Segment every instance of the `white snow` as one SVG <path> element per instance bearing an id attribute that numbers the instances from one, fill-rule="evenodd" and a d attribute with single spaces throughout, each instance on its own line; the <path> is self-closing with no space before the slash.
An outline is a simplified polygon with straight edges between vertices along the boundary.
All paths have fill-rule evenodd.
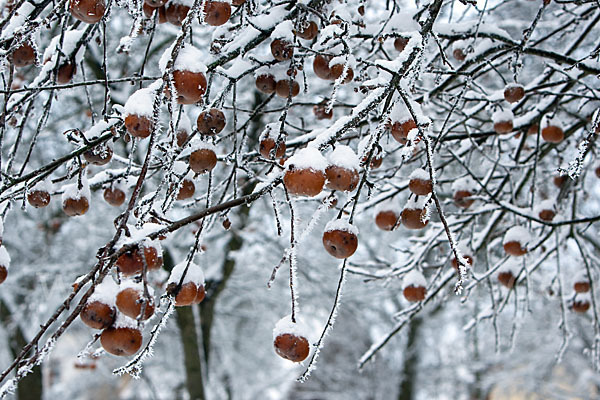
<path id="1" fill-rule="evenodd" d="M 101 118 L 98 122 L 89 129 L 82 134 L 89 140 L 91 140 L 99 137 L 105 132 L 109 130 L 112 126 L 116 124 L 116 120 L 112 122 L 108 122 Z"/>
<path id="2" fill-rule="evenodd" d="M 293 22 L 290 20 L 286 20 L 279 23 L 275 28 L 271 34 L 271 39 L 285 39 L 291 43 L 294 39 L 293 30 Z"/>
<path id="3" fill-rule="evenodd" d="M 516 242 L 520 243 L 522 247 L 526 247 L 527 244 L 531 242 L 533 238 L 531 236 L 530 232 L 525 228 L 521 226 L 514 226 L 507 231 L 503 239 L 503 245 L 509 242 Z"/>
<path id="4" fill-rule="evenodd" d="M 110 276 L 106 276 L 103 281 L 94 288 L 93 294 L 89 297 L 87 302 L 89 303 L 97 301 L 110 306 L 115 306 L 116 296 L 119 291 L 119 287 Z"/>
<path id="5" fill-rule="evenodd" d="M 190 150 L 192 151 L 204 149 L 211 150 L 216 153 L 216 146 L 211 142 L 207 140 L 203 140 L 197 137 L 191 142 L 190 146 Z"/>
<path id="6" fill-rule="evenodd" d="M 259 139 L 259 141 L 261 141 L 268 138 L 276 139 L 278 135 L 277 136 L 277 132 L 279 128 L 280 123 L 270 123 L 265 126 L 265 127 L 261 133 Z"/>
<path id="7" fill-rule="evenodd" d="M 417 180 L 430 181 L 430 176 L 428 172 L 423 169 L 419 168 L 418 168 L 414 170 L 413 170 L 409 177 L 409 179 L 414 180 L 412 179 Z"/>
<path id="8" fill-rule="evenodd" d="M 179 131 L 184 131 L 189 134 L 193 133 L 192 132 L 192 127 L 191 122 L 186 112 L 182 111 L 179 119 L 178 130 Z"/>
<path id="9" fill-rule="evenodd" d="M 63 193 L 61 199 L 63 204 L 67 199 L 79 199 L 83 197 L 87 198 L 89 200 L 91 196 L 90 191 L 89 185 L 86 177 L 82 176 L 81 180 L 82 186 L 81 191 L 78 187 L 78 183 L 71 184 L 63 186 Z"/>
<path id="10" fill-rule="evenodd" d="M 336 219 L 332 220 L 327 223 L 324 231 L 326 232 L 338 230 L 339 231 L 345 231 L 353 234 L 358 237 L 359 232 L 358 227 L 349 223 L 348 219 L 339 218 L 341 219 Z"/>
<path id="11" fill-rule="evenodd" d="M 424 209 L 430 197 L 430 195 L 424 196 L 414 196 L 414 195 L 407 199 L 405 206 L 406 209 L 420 209 L 420 210 Z"/>
<path id="12" fill-rule="evenodd" d="M 208 58 L 199 50 L 193 46 L 188 44 L 181 48 L 174 63 L 173 70 L 183 70 L 197 73 L 199 72 L 206 73 L 207 69 L 205 64 L 201 60 Z M 171 58 L 171 55 L 175 42 L 165 50 L 159 61 L 159 68 L 161 73 L 165 73 L 168 62 Z"/>
<path id="13" fill-rule="evenodd" d="M 45 179 L 38 182 L 32 187 L 29 190 L 29 192 L 36 191 L 48 192 L 46 193 L 52 192 L 53 186 L 52 182 L 49 179 Z"/>
<path id="14" fill-rule="evenodd" d="M 461 191 L 468 191 L 472 193 L 476 191 L 477 187 L 477 183 L 469 176 L 466 176 L 455 180 L 452 185 L 452 189 L 454 192 Z"/>
<path id="15" fill-rule="evenodd" d="M 184 284 L 189 282 L 193 282 L 198 286 L 203 286 L 205 282 L 204 274 L 202 268 L 198 265 L 192 262 L 190 262 L 188 270 L 182 283 Z M 187 261 L 183 261 L 175 266 L 172 270 L 169 278 L 168 283 L 179 283 L 187 265 Z"/>
<path id="16" fill-rule="evenodd" d="M 320 171 L 324 172 L 328 165 L 327 160 L 322 156 L 321 152 L 317 149 L 313 147 L 307 147 L 300 150 L 286 161 L 284 165 L 285 169 L 289 169 L 290 165 L 294 165 L 295 168 L 300 169 L 311 169 L 316 171 Z"/>
<path id="17" fill-rule="evenodd" d="M 85 31 L 83 30 L 72 30 L 64 33 L 63 43 L 61 49 L 63 54 L 68 56 L 72 54 Z M 60 41 L 60 34 L 53 38 L 43 54 L 43 61 L 54 59 L 57 55 L 57 47 Z M 81 45 L 75 57 L 76 62 L 78 65 L 83 58 L 85 50 L 85 45 Z M 64 60 L 64 56 L 60 58 Z"/>
<path id="18" fill-rule="evenodd" d="M 301 321 L 296 314 L 296 323 L 292 322 L 290 314 L 277 322 L 273 330 L 273 341 L 279 336 L 285 334 L 292 334 L 298 337 L 302 337 L 306 339 L 311 343 L 311 333 L 312 331 L 309 326 Z"/>
<path id="19" fill-rule="evenodd" d="M 11 259 L 9 254 L 5 247 L 6 246 L 0 246 L 0 266 L 4 266 L 6 270 L 8 270 L 10 266 Z"/>
<path id="20" fill-rule="evenodd" d="M 12 17 L 9 22 L 4 28 L 1 35 L 0 34 L 0 39 L 6 39 L 10 37 L 15 33 L 23 26 L 31 13 L 35 8 L 33 4 L 29 2 L 23 2 L 22 4 Z"/>
<path id="21" fill-rule="evenodd" d="M 427 287 L 427 282 L 424 276 L 421 272 L 416 269 L 412 269 L 411 271 L 406 274 L 403 278 L 403 286 L 402 284 L 403 289 L 410 286 L 417 287 Z"/>
<path id="22" fill-rule="evenodd" d="M 142 282 L 136 282 L 135 280 L 131 279 L 123 279 L 119 287 L 119 292 L 125 289 L 131 288 L 134 289 L 142 296 L 144 291 L 143 284 Z M 154 296 L 154 289 L 151 285 L 147 285 L 148 291 L 149 294 L 151 298 Z"/>
<path id="23" fill-rule="evenodd" d="M 172 170 L 175 174 L 180 176 L 185 174 L 188 170 L 188 164 L 182 161 L 177 161 L 173 163 L 173 168 Z"/>
<path id="24" fill-rule="evenodd" d="M 152 117 L 153 113 L 153 106 L 155 98 L 155 90 L 148 87 L 136 91 L 129 97 L 124 106 L 124 115 L 135 115 L 148 117 Z"/>
<path id="25" fill-rule="evenodd" d="M 328 155 L 329 164 L 351 170 L 358 170 L 360 161 L 358 157 L 354 151 L 348 146 L 344 145 L 337 145 L 335 149 Z"/>
<path id="26" fill-rule="evenodd" d="M 493 113 L 492 118 L 493 123 L 505 122 L 514 120 L 514 115 L 511 110 L 507 109 L 503 110 L 498 110 Z"/>
<path id="27" fill-rule="evenodd" d="M 138 323 L 136 319 L 131 318 L 127 316 L 122 313 L 118 312 L 115 321 L 113 325 L 116 328 L 131 328 L 138 329 Z"/>
<path id="28" fill-rule="evenodd" d="M 550 199 L 548 199 L 538 203 L 534 208 L 534 212 L 537 216 L 541 211 L 546 210 L 550 210 L 555 211 L 555 204 L 554 200 Z"/>

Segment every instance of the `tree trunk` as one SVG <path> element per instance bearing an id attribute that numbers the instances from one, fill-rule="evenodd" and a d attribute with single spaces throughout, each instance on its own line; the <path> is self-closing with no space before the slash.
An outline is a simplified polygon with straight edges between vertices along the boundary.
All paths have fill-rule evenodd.
<path id="1" fill-rule="evenodd" d="M 183 348 L 185 373 L 186 373 L 186 387 L 191 400 L 205 400 L 200 352 L 195 320 L 192 307 L 175 307 L 177 324 L 180 331 L 180 335 Z M 164 267 L 167 271 L 171 271 L 174 266 L 174 261 L 169 251 L 165 250 L 163 255 L 164 261 Z"/>
<path id="2" fill-rule="evenodd" d="M 180 330 L 181 340 L 183 345 L 184 357 L 184 362 L 186 374 L 186 386 L 191 400 L 205 400 L 203 384 L 201 360 L 199 351 L 198 340 L 194 315 L 192 307 L 176 307 L 177 324 Z"/>
<path id="3" fill-rule="evenodd" d="M 421 318 L 415 318 L 409 323 L 408 340 L 406 350 L 406 355 L 404 361 L 403 375 L 400 382 L 398 400 L 411 400 L 415 398 L 414 385 L 417 373 L 418 355 L 419 353 L 416 346 L 418 337 L 418 333 L 421 323 Z"/>
<path id="4" fill-rule="evenodd" d="M 0 321 L 7 330 L 9 337 L 9 346 L 12 357 L 17 357 L 23 347 L 28 343 L 20 327 L 16 323 L 12 321 L 10 311 L 3 301 L 0 300 Z M 26 377 L 19 381 L 17 388 L 17 400 L 41 400 L 43 392 L 42 371 L 40 366 L 36 366 Z"/>

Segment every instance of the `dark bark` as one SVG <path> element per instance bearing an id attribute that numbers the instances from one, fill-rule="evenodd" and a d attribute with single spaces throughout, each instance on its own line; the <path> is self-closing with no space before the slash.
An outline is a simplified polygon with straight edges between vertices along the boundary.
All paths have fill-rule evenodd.
<path id="1" fill-rule="evenodd" d="M 190 399 L 195 400 L 205 400 L 202 371 L 202 364 L 195 319 L 192 307 L 175 307 L 177 325 L 180 331 L 180 336 L 183 349 L 185 373 L 186 373 L 186 386 Z M 165 269 L 169 271 L 175 266 L 169 250 L 165 250 L 163 256 Z"/>
<path id="2" fill-rule="evenodd" d="M 9 309 L 4 302 L 0 300 L 0 320 L 7 331 L 9 336 L 9 345 L 10 351 L 13 357 L 17 357 L 21 350 L 28 343 L 21 329 L 12 319 L 12 315 Z M 36 366 L 29 375 L 19 381 L 17 388 L 17 394 L 16 398 L 19 400 L 41 400 L 43 392 L 42 370 L 40 366 Z"/>
<path id="3" fill-rule="evenodd" d="M 403 374 L 400 382 L 399 389 L 398 400 L 412 400 L 415 396 L 414 384 L 417 377 L 418 356 L 419 354 L 417 347 L 419 329 L 422 322 L 420 318 L 415 318 L 410 323 L 408 333 L 408 340 L 406 348 L 406 355 L 404 361 L 404 365 Z"/>

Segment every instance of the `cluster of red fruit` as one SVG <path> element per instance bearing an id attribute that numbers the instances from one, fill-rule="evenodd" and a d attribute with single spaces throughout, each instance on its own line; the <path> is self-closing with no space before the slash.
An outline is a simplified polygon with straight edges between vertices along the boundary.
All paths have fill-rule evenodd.
<path id="1" fill-rule="evenodd" d="M 155 307 L 152 286 L 145 287 L 141 282 L 145 265 L 147 271 L 160 269 L 163 264 L 161 245 L 155 241 L 146 241 L 141 244 L 129 245 L 116 262 L 117 270 L 122 280 L 118 286 L 109 276 L 96 287 L 80 314 L 82 321 L 91 328 L 103 330 L 100 338 L 101 344 L 106 351 L 112 354 L 122 356 L 132 355 L 140 349 L 142 342 L 142 321 L 146 321 L 154 315 Z M 202 269 L 194 263 L 183 262 L 175 266 L 172 270 L 168 280 L 166 292 L 173 297 L 175 306 L 187 306 L 202 302 L 205 296 L 204 281 L 204 275 Z"/>

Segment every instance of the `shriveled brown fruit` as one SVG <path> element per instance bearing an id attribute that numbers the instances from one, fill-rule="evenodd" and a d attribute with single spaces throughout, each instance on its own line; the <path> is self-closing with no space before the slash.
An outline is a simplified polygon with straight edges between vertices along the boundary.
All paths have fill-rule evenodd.
<path id="1" fill-rule="evenodd" d="M 12 52 L 11 61 L 14 66 L 18 68 L 24 67 L 30 65 L 34 63 L 36 59 L 36 54 L 34 48 L 28 43 L 24 43 Z"/>
<path id="2" fill-rule="evenodd" d="M 217 163 L 217 157 L 215 152 L 211 149 L 199 149 L 192 152 L 189 159 L 189 164 L 191 169 L 196 173 L 203 173 L 211 171 L 215 167 Z"/>
<path id="3" fill-rule="evenodd" d="M 533 124 L 529 126 L 527 133 L 528 137 L 530 135 L 537 135 L 539 129 L 539 125 L 537 124 Z"/>
<path id="4" fill-rule="evenodd" d="M 411 285 L 404 288 L 403 293 L 403 294 L 406 299 L 407 300 L 411 302 L 416 302 L 424 300 L 426 296 L 427 291 L 425 287 L 421 286 L 415 286 Z"/>
<path id="5" fill-rule="evenodd" d="M 550 125 L 543 128 L 541 132 L 542 137 L 546 142 L 555 143 L 560 143 L 564 138 L 564 132 L 559 126 Z"/>
<path id="6" fill-rule="evenodd" d="M 511 271 L 504 271 L 498 273 L 497 278 L 498 280 L 501 284 L 509 289 L 513 289 L 515 282 L 516 284 L 516 278 L 512 273 Z"/>
<path id="7" fill-rule="evenodd" d="M 113 151 L 110 146 L 103 145 L 99 145 L 94 148 L 89 150 L 84 153 L 84 158 L 90 163 L 96 165 L 104 165 L 108 163 L 112 159 Z"/>
<path id="8" fill-rule="evenodd" d="M 195 298 L 193 302 L 193 304 L 198 304 L 202 302 L 204 300 L 206 293 L 204 285 L 201 285 L 197 287 L 197 293 Z"/>
<path id="9" fill-rule="evenodd" d="M 331 74 L 331 80 L 337 80 L 342 74 L 344 69 L 344 65 L 342 64 L 336 64 L 332 66 L 331 66 L 330 70 Z M 341 83 L 346 84 L 352 81 L 354 77 L 353 69 L 350 67 L 348 67 L 346 74 L 344 78 Z"/>
<path id="10" fill-rule="evenodd" d="M 401 214 L 402 223 L 406 228 L 415 230 L 424 228 L 428 224 L 428 220 L 423 223 L 422 219 L 426 214 L 426 209 L 418 209 L 404 208 Z"/>
<path id="11" fill-rule="evenodd" d="M 452 54 L 455 59 L 459 61 L 464 61 L 466 58 L 466 54 L 465 54 L 463 49 L 457 48 L 458 49 L 454 49 Z"/>
<path id="12" fill-rule="evenodd" d="M 474 200 L 469 198 L 473 195 L 470 191 L 466 190 L 457 190 L 454 194 L 453 199 L 456 206 L 463 208 L 468 208 L 473 204 Z"/>
<path id="13" fill-rule="evenodd" d="M 259 151 L 262 156 L 267 159 L 273 159 L 271 151 L 276 147 L 275 139 L 268 137 L 260 141 L 259 147 Z M 285 153 L 286 147 L 285 143 L 282 139 L 277 145 L 277 147 L 274 152 L 274 158 L 281 158 Z"/>
<path id="14" fill-rule="evenodd" d="M 197 285 L 193 282 L 188 282 L 183 284 L 178 292 L 175 297 L 175 306 L 188 306 L 192 304 L 195 300 L 198 293 Z M 169 285 L 176 285 L 172 290 L 176 290 L 177 283 L 172 283 Z"/>
<path id="15" fill-rule="evenodd" d="M 590 291 L 590 283 L 587 281 L 579 281 L 574 283 L 574 291 L 577 293 L 585 293 Z"/>
<path id="16" fill-rule="evenodd" d="M 255 84 L 257 89 L 261 92 L 265 94 L 271 94 L 275 92 L 276 88 L 276 81 L 274 76 L 270 74 L 263 74 L 256 77 Z"/>
<path id="17" fill-rule="evenodd" d="M 145 257 L 146 263 L 148 270 L 154 270 L 162 267 L 163 263 L 162 254 L 158 254 L 158 250 L 154 247 L 143 247 L 143 255 L 139 245 L 127 250 L 117 259 L 116 264 L 120 272 L 125 276 L 130 276 L 143 272 L 144 261 L 142 257 Z"/>
<path id="18" fill-rule="evenodd" d="M 80 314 L 80 318 L 85 324 L 94 329 L 105 329 L 112 325 L 116 316 L 116 310 L 112 307 L 99 301 L 93 301 L 86 304 Z"/>
<path id="19" fill-rule="evenodd" d="M 56 82 L 60 84 L 65 84 L 70 83 L 72 79 L 76 72 L 76 66 L 75 62 L 71 61 L 65 61 L 58 67 Z"/>
<path id="20" fill-rule="evenodd" d="M 247 1 L 245 0 L 232 0 L 232 5 L 236 6 L 240 6 L 244 4 Z"/>
<path id="21" fill-rule="evenodd" d="M 130 287 L 122 290 L 116 295 L 116 305 L 120 312 L 129 317 L 135 319 L 137 319 L 141 314 L 144 302 L 146 303 L 144 313 L 142 320 L 147 320 L 154 314 L 155 308 L 153 301 L 145 302 L 143 297 L 143 293 L 135 288 Z"/>
<path id="22" fill-rule="evenodd" d="M 322 102 L 322 103 L 314 105 L 313 108 L 313 112 L 315 116 L 318 120 L 329 119 L 333 118 L 333 108 L 328 111 L 327 110 L 327 102 Z"/>
<path id="23" fill-rule="evenodd" d="M 104 330 L 102 333 L 100 339 L 101 344 L 105 351 L 116 356 L 130 356 L 136 353 L 141 348 L 142 342 L 142 334 L 139 329 L 127 327 L 112 327 Z"/>
<path id="24" fill-rule="evenodd" d="M 155 11 L 159 12 L 158 13 L 158 24 L 162 24 L 167 22 L 166 13 L 166 9 L 165 5 L 160 6 L 155 8 L 151 6 L 150 6 L 146 3 L 144 3 L 143 8 L 144 15 L 148 18 L 152 17 Z"/>
<path id="25" fill-rule="evenodd" d="M 433 186 L 432 182 L 428 179 L 422 179 L 414 178 L 410 179 L 408 187 L 411 192 L 416 195 L 421 196 L 427 195 L 432 192 Z"/>
<path id="26" fill-rule="evenodd" d="M 306 40 L 313 40 L 318 35 L 319 29 L 317 25 L 314 21 L 308 21 L 303 24 L 296 30 L 295 34 L 299 37 Z"/>
<path id="27" fill-rule="evenodd" d="M 494 123 L 494 131 L 498 134 L 506 134 L 512 132 L 514 126 L 513 125 L 513 121 L 511 120 L 509 121 L 499 121 Z"/>
<path id="28" fill-rule="evenodd" d="M 167 0 L 144 0 L 144 4 L 145 4 L 152 8 L 158 8 L 165 5 L 167 2 Z"/>
<path id="29" fill-rule="evenodd" d="M 329 165 L 326 169 L 327 184 L 327 188 L 334 190 L 345 191 L 353 191 L 357 186 L 359 182 L 359 175 L 357 170 L 350 169 L 335 165 Z"/>
<path id="30" fill-rule="evenodd" d="M 200 102 L 204 93 L 205 93 L 207 86 L 207 81 L 205 75 L 201 72 L 196 72 L 185 70 L 175 70 L 173 73 L 173 78 L 175 89 L 177 93 L 177 102 L 180 104 L 194 104 Z M 170 91 L 165 88 L 165 94 L 170 98 Z"/>
<path id="31" fill-rule="evenodd" d="M 373 154 L 372 158 L 371 159 L 370 167 L 371 169 L 375 169 L 380 168 L 383 162 L 383 157 L 379 151 L 377 154 Z M 368 160 L 368 156 L 364 156 L 361 162 L 364 166 Z"/>
<path id="32" fill-rule="evenodd" d="M 360 5 L 357 10 L 359 14 L 359 15 L 364 16 L 365 10 L 365 9 L 364 5 Z"/>
<path id="33" fill-rule="evenodd" d="M 527 253 L 527 248 L 522 246 L 520 242 L 516 241 L 509 241 L 505 243 L 504 242 L 503 247 L 504 249 L 507 254 L 513 256 L 521 256 Z"/>
<path id="34" fill-rule="evenodd" d="M 79 198 L 68 198 L 63 201 L 62 206 L 64 213 L 69 216 L 77 216 L 84 215 L 88 211 L 89 207 L 89 201 L 84 195 Z"/>
<path id="35" fill-rule="evenodd" d="M 189 136 L 187 131 L 184 129 L 179 129 L 176 134 L 176 141 L 178 146 L 181 147 L 185 144 L 188 139 Z"/>
<path id="36" fill-rule="evenodd" d="M 178 3 L 168 2 L 165 6 L 165 12 L 166 20 L 173 25 L 177 26 L 181 26 L 183 21 L 186 17 L 191 7 Z"/>
<path id="37" fill-rule="evenodd" d="M 285 61 L 290 59 L 293 57 L 294 51 L 293 44 L 283 39 L 276 39 L 271 42 L 270 49 L 271 47 L 271 52 L 274 58 L 279 61 Z"/>
<path id="38" fill-rule="evenodd" d="M 6 280 L 8 273 L 8 271 L 6 267 L 4 266 L 0 266 L 0 284 L 1 284 Z"/>
<path id="39" fill-rule="evenodd" d="M 140 138 L 144 138 L 148 137 L 152 133 L 153 125 L 150 118 L 146 116 L 142 116 L 134 114 L 130 114 L 125 117 L 124 123 L 127 130 L 130 135 L 134 137 Z"/>
<path id="40" fill-rule="evenodd" d="M 598 167 L 597 166 L 595 170 L 595 174 L 599 179 L 600 177 L 600 166 L 599 166 Z"/>
<path id="41" fill-rule="evenodd" d="M 547 221 L 549 222 L 553 220 L 556 214 L 554 210 L 550 209 L 543 209 L 538 213 L 538 217 L 542 220 Z"/>
<path id="42" fill-rule="evenodd" d="M 389 231 L 393 230 L 397 223 L 400 216 L 395 212 L 391 210 L 382 210 L 377 213 L 375 220 L 375 222 L 378 228 L 385 231 Z"/>
<path id="43" fill-rule="evenodd" d="M 83 22 L 90 24 L 94 24 L 100 21 L 105 13 L 106 7 L 104 0 L 69 0 L 69 10 L 72 16 L 77 19 Z"/>
<path id="44" fill-rule="evenodd" d="M 473 262 L 473 258 L 469 255 L 464 255 L 463 253 L 463 256 L 466 260 L 468 265 L 471 266 L 472 266 Z M 452 257 L 451 264 L 454 269 L 458 271 L 458 262 L 456 258 L 454 257 Z"/>
<path id="45" fill-rule="evenodd" d="M 586 300 L 574 300 L 572 306 L 572 310 L 579 313 L 584 313 L 588 311 L 590 307 L 590 302 Z"/>
<path id="46" fill-rule="evenodd" d="M 319 194 L 323 188 L 326 180 L 326 176 L 324 172 L 310 168 L 297 168 L 293 165 L 290 165 L 284 176 L 284 184 L 288 192 L 293 195 L 313 197 Z"/>
<path id="47" fill-rule="evenodd" d="M 231 7 L 228 2 L 220 1 L 207 1 L 204 11 L 205 11 L 205 17 L 204 21 L 209 25 L 214 26 L 219 26 L 225 24 L 229 19 L 231 15 Z"/>
<path id="48" fill-rule="evenodd" d="M 290 94 L 290 79 L 283 79 L 276 82 L 276 94 L 280 97 L 287 98 Z M 298 81 L 292 80 L 291 92 L 291 96 L 294 97 L 298 95 L 300 91 L 300 87 Z"/>
<path id="49" fill-rule="evenodd" d="M 274 347 L 277 354 L 283 358 L 295 362 L 300 362 L 304 360 L 308 357 L 310 351 L 310 347 L 307 339 L 301 336 L 297 336 L 290 333 L 285 333 L 277 336 L 274 341 Z"/>
<path id="50" fill-rule="evenodd" d="M 117 207 L 121 206 L 124 202 L 126 198 L 125 193 L 120 189 L 116 187 L 106 187 L 103 193 L 103 197 L 107 203 L 112 206 Z"/>
<path id="51" fill-rule="evenodd" d="M 214 135 L 220 133 L 224 128 L 226 124 L 226 119 L 224 114 L 221 110 L 214 108 L 209 109 L 211 110 L 201 112 L 197 119 L 197 128 L 200 133 L 206 135 Z"/>
<path id="52" fill-rule="evenodd" d="M 389 126 L 391 133 L 395 140 L 402 144 L 406 144 L 409 132 L 413 129 L 417 128 L 416 122 L 412 119 L 401 122 L 395 122 Z"/>
<path id="53" fill-rule="evenodd" d="M 185 178 L 184 178 L 176 198 L 178 200 L 184 200 L 193 197 L 193 196 L 195 192 L 195 185 L 193 181 L 189 179 Z"/>
<path id="54" fill-rule="evenodd" d="M 324 232 L 322 239 L 323 244 L 327 252 L 334 257 L 341 259 L 347 258 L 353 255 L 357 248 L 358 244 L 358 239 L 355 233 L 344 230 L 335 229 Z"/>
<path id="55" fill-rule="evenodd" d="M 553 178 L 553 183 L 556 187 L 561 188 L 562 188 L 563 185 L 565 185 L 568 179 L 569 178 L 565 175 L 559 176 L 561 175 L 558 175 Z"/>
<path id="56" fill-rule="evenodd" d="M 504 97 L 506 101 L 510 103 L 514 103 L 519 101 L 523 98 L 525 94 L 525 90 L 523 86 L 519 85 L 512 85 L 505 88 L 504 93 Z"/>
<path id="57" fill-rule="evenodd" d="M 313 63 L 313 70 L 316 76 L 322 79 L 327 80 L 331 80 L 332 73 L 329 64 L 331 57 L 322 55 L 318 54 L 320 55 L 315 56 Z"/>
<path id="58" fill-rule="evenodd" d="M 45 190 L 35 190 L 35 189 L 28 192 L 27 196 L 27 200 L 30 205 L 36 208 L 42 208 L 47 206 L 50 202 L 51 197 L 49 193 Z"/>
<path id="59" fill-rule="evenodd" d="M 409 39 L 407 38 L 401 37 L 397 37 L 394 41 L 394 47 L 398 52 L 402 52 L 405 48 L 408 43 Z"/>

